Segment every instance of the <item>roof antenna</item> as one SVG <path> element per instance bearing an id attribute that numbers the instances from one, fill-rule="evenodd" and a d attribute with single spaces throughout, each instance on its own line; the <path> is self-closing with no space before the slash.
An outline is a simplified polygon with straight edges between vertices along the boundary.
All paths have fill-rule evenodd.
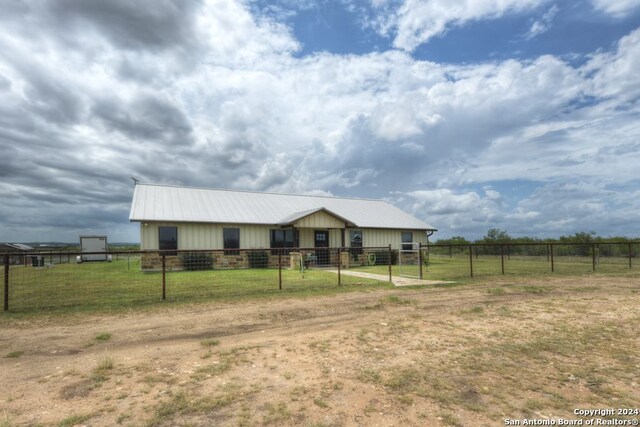
<path id="1" fill-rule="evenodd" d="M 140 181 L 134 177 L 132 175 L 131 179 L 133 180 L 135 186 L 136 185 L 140 182 Z"/>

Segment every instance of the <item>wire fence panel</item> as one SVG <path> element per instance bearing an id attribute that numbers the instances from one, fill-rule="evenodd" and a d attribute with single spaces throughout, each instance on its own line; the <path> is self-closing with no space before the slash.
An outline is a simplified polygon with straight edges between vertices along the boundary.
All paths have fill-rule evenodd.
<path id="1" fill-rule="evenodd" d="M 573 245 L 558 244 L 553 246 L 553 260 L 554 272 L 558 274 L 566 274 L 570 273 L 577 274 L 584 274 L 592 271 L 592 260 L 588 245 L 584 247 Z"/>
<path id="2" fill-rule="evenodd" d="M 264 269 L 237 269 L 170 272 L 166 274 L 166 299 L 170 301 L 199 301 L 243 294 L 246 295 L 278 291 L 278 269 L 266 268 Z"/>
<path id="3" fill-rule="evenodd" d="M 426 266 L 423 271 L 423 279 L 440 280 L 446 280 L 452 278 L 464 278 L 469 277 L 468 256 L 461 252 L 451 256 L 437 253 L 437 251 L 430 251 L 427 265 Z"/>
<path id="4" fill-rule="evenodd" d="M 457 277 L 475 277 L 499 274 L 526 275 L 537 275 L 550 273 L 561 274 L 585 274 L 591 272 L 614 274 L 626 274 L 638 268 L 636 264 L 638 242 L 608 243 L 527 243 L 452 245 L 429 245 L 429 269 L 424 278 L 443 279 L 453 279 Z"/>
<path id="5" fill-rule="evenodd" d="M 635 251 L 637 247 L 630 243 L 614 243 L 610 244 L 598 244 L 596 248 L 597 257 L 596 259 L 596 263 L 598 271 L 612 273 L 620 271 L 625 268 L 633 268 L 633 259 L 638 256 Z"/>
<path id="6" fill-rule="evenodd" d="M 160 283 L 152 277 L 141 273 L 136 266 L 137 260 L 134 256 L 133 259 L 110 262 L 74 263 L 55 264 L 46 262 L 35 266 L 11 266 L 9 274 L 9 297 L 11 309 L 16 311 L 38 309 L 46 309 L 85 306 L 96 306 L 101 308 L 118 307 L 149 302 L 160 298 Z"/>
<path id="7" fill-rule="evenodd" d="M 412 243 L 410 244 L 403 244 L 401 248 L 398 252 L 398 274 L 403 277 L 420 279 L 422 275 L 421 252 L 421 244 L 417 243 Z"/>
<path id="8" fill-rule="evenodd" d="M 6 258 L 6 300 L 10 311 L 54 310 L 79 308 L 90 309 L 106 309 L 138 306 L 166 301 L 195 302 L 241 295 L 287 292 L 299 292 L 344 286 L 366 285 L 379 286 L 388 283 L 375 279 L 341 275 L 341 270 L 348 270 L 349 255 L 346 249 L 334 248 L 323 248 L 322 258 L 316 257 L 316 249 L 307 250 L 293 249 L 285 250 L 237 250 L 159 251 L 109 252 L 108 261 L 76 262 L 79 253 L 32 253 L 18 262 L 1 253 L 0 260 Z M 364 257 L 374 252 L 366 249 Z M 360 260 L 360 264 L 368 262 Z"/>
<path id="9" fill-rule="evenodd" d="M 316 248 L 303 248 L 290 253 L 287 272 L 283 270 L 283 286 L 287 289 L 303 290 L 311 287 L 316 288 L 342 286 L 375 285 L 380 285 L 388 282 L 388 268 L 389 252 L 387 248 L 323 248 L 319 256 Z M 385 264 L 386 272 L 381 275 L 379 270 L 374 267 Z M 361 269 L 370 270 L 367 274 L 356 275 L 352 272 L 365 272 Z"/>
<path id="10" fill-rule="evenodd" d="M 533 247 L 515 244 L 517 245 L 504 245 L 504 252 L 501 257 L 501 261 L 504 265 L 504 274 L 515 275 L 535 275 L 551 273 L 551 261 L 549 248 L 545 245 Z"/>
<path id="11" fill-rule="evenodd" d="M 269 293 L 323 292 L 323 289 L 338 290 L 342 287 L 389 286 L 390 278 L 401 275 L 401 269 L 413 268 L 411 276 L 434 280 L 459 280 L 475 277 L 502 275 L 586 274 L 595 272 L 609 274 L 635 274 L 640 264 L 637 260 L 640 244 L 636 242 L 571 244 L 560 243 L 520 244 L 429 245 L 407 254 L 389 247 L 367 248 L 299 248 L 175 251 L 152 251 L 108 252 L 107 261 L 78 262 L 79 253 L 69 252 L 58 253 L 50 252 L 19 254 L 12 253 L 0 254 L 4 269 L 5 311 L 51 310 L 84 308 L 104 309 L 130 307 L 167 301 L 195 302 L 241 295 L 255 295 Z"/>

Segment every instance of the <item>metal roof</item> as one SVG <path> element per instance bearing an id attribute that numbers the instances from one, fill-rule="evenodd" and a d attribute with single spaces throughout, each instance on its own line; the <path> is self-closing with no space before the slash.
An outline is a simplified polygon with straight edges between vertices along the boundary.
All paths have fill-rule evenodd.
<path id="1" fill-rule="evenodd" d="M 302 213 L 324 209 L 335 216 L 347 220 L 358 227 L 373 228 L 427 230 L 436 230 L 432 226 L 416 218 L 385 201 L 364 199 L 270 193 L 172 186 L 151 184 L 138 184 L 135 186 L 129 220 L 138 222 L 149 221 L 245 224 L 261 224 L 274 225 L 286 223 Z"/>
<path id="2" fill-rule="evenodd" d="M 34 249 L 34 248 L 28 245 L 20 243 L 1 243 L 0 245 L 2 246 L 6 246 L 11 249 L 14 249 L 22 251 L 29 251 Z"/>

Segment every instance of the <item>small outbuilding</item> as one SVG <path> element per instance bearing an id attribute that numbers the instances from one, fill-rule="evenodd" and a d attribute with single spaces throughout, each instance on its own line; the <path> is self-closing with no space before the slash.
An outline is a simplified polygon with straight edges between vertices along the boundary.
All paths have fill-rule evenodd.
<path id="1" fill-rule="evenodd" d="M 9 263 L 15 265 L 27 265 L 28 261 L 28 253 L 34 250 L 34 248 L 28 245 L 19 243 L 0 243 L 0 253 L 9 254 Z"/>

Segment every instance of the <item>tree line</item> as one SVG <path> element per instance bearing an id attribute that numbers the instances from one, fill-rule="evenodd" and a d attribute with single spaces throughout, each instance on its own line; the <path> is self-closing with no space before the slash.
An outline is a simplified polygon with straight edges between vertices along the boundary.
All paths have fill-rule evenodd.
<path id="1" fill-rule="evenodd" d="M 550 249 L 548 244 L 553 244 L 553 253 L 562 256 L 591 256 L 595 243 L 598 256 L 629 256 L 629 243 L 638 242 L 640 239 L 633 239 L 626 237 L 602 237 L 593 232 L 579 232 L 569 235 L 563 235 L 558 238 L 542 239 L 531 237 L 512 237 L 504 229 L 492 228 L 480 239 L 471 241 L 461 236 L 456 236 L 446 239 L 439 239 L 432 244 L 439 245 L 453 245 L 453 248 L 432 248 L 431 251 L 446 253 L 450 251 L 457 253 L 467 251 L 466 246 L 475 244 L 482 245 L 476 248 L 479 254 L 490 254 L 499 255 L 503 247 L 512 255 L 535 255 L 542 256 L 547 255 Z M 631 246 L 632 256 L 636 256 L 640 245 L 636 244 Z"/>

